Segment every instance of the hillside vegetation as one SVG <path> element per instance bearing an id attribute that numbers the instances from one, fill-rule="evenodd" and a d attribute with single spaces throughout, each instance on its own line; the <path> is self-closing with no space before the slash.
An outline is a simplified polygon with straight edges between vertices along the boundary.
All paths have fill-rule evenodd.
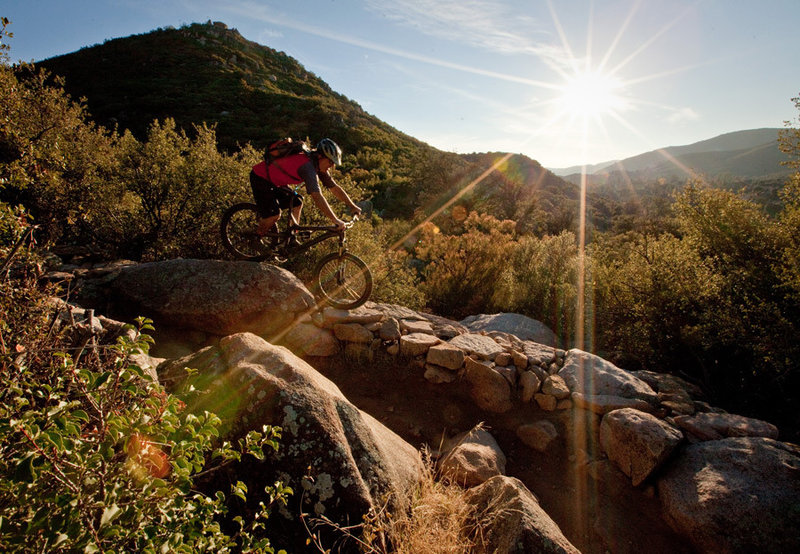
<path id="1" fill-rule="evenodd" d="M 113 41 L 41 64 L 65 76 L 68 89 L 87 97 L 87 106 L 76 102 L 38 67 L 3 65 L 0 75 L 0 201 L 23 209 L 34 219 L 39 249 L 81 247 L 86 261 L 123 257 L 139 260 L 224 256 L 217 239 L 218 215 L 234 201 L 250 197 L 247 174 L 267 136 L 332 136 L 346 147 L 345 161 L 335 176 L 356 200 L 370 200 L 377 210 L 369 222 L 354 231 L 350 247 L 369 261 L 376 278 L 375 299 L 428 309 L 450 317 L 502 311 L 519 312 L 549 324 L 565 347 L 576 345 L 603 353 L 626 368 L 678 373 L 703 387 L 717 405 L 780 423 L 790 434 L 800 427 L 795 410 L 800 372 L 800 310 L 798 130 L 787 129 L 780 144 L 794 173 L 770 212 L 741 194 L 695 182 L 650 183 L 652 193 L 615 197 L 589 193 L 585 251 L 579 250 L 580 191 L 524 156 L 493 153 L 460 156 L 438 151 L 387 126 L 329 88 L 286 55 L 249 42 L 217 23 L 165 30 Z M 288 268 L 303 277 L 318 252 Z"/>

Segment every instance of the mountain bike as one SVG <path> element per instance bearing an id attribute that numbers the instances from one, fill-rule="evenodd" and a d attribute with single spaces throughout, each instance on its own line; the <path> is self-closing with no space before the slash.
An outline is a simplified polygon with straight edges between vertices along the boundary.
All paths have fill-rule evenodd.
<path id="1" fill-rule="evenodd" d="M 354 217 L 341 231 L 332 226 L 311 226 L 294 224 L 290 209 L 284 211 L 286 223 L 281 225 L 283 229 L 260 236 L 256 232 L 259 220 L 256 203 L 236 203 L 227 209 L 222 216 L 220 230 L 223 245 L 236 259 L 254 261 L 272 261 L 281 263 L 306 251 L 315 245 L 331 239 L 338 239 L 338 249 L 320 259 L 313 270 L 312 293 L 323 302 L 339 309 L 353 309 L 365 303 L 371 294 L 373 284 L 371 272 L 365 262 L 346 249 L 346 231 L 354 225 L 358 218 Z"/>

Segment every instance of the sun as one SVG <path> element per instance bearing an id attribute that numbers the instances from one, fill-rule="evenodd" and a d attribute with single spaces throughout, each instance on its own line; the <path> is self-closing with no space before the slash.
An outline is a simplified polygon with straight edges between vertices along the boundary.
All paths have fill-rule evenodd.
<path id="1" fill-rule="evenodd" d="M 559 87 L 561 94 L 557 101 L 562 112 L 572 117 L 598 117 L 611 112 L 616 112 L 623 108 L 624 101 L 620 94 L 623 83 L 611 75 L 595 70 L 584 70 L 568 78 L 564 84 Z"/>

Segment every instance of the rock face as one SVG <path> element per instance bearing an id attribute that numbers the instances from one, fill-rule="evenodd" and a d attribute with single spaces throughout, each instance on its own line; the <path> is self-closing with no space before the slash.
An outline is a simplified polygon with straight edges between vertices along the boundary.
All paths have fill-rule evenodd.
<path id="1" fill-rule="evenodd" d="M 527 340 L 546 345 L 553 346 L 557 345 L 557 336 L 547 326 L 540 322 L 520 314 L 510 313 L 498 313 L 500 314 L 470 316 L 459 322 L 471 331 L 478 333 L 482 331 L 498 331 L 514 335 L 522 340 Z"/>
<path id="2" fill-rule="evenodd" d="M 567 352 L 564 365 L 557 374 L 562 377 L 571 391 L 576 392 L 589 396 L 599 395 L 638 399 L 653 403 L 657 402 L 657 395 L 648 384 L 636 377 L 631 373 L 619 368 L 612 363 L 597 356 L 577 349 L 572 349 Z"/>
<path id="3" fill-rule="evenodd" d="M 467 488 L 482 484 L 492 477 L 504 474 L 506 466 L 506 458 L 492 435 L 484 429 L 478 427 L 454 437 L 448 441 L 444 446 L 445 453 L 439 463 L 439 468 L 442 474 L 452 481 Z"/>
<path id="4" fill-rule="evenodd" d="M 777 553 L 800 552 L 800 464 L 800 450 L 796 447 L 766 438 L 729 438 L 689 445 L 658 482 L 658 491 L 667 519 L 674 528 L 688 537 L 699 551 L 711 553 Z"/>
<path id="5" fill-rule="evenodd" d="M 734 414 L 712 413 L 702 413 L 692 416 L 684 415 L 673 418 L 677 425 L 687 433 L 692 441 L 716 440 L 727 437 L 743 437 L 748 436 L 778 439 L 778 429 L 773 425 L 767 422 Z"/>
<path id="6" fill-rule="evenodd" d="M 286 270 L 267 264 L 229 261 L 177 259 L 123 267 L 116 278 L 110 283 L 115 303 L 134 315 L 146 315 L 166 324 L 222 336 L 245 331 L 268 337 L 272 337 L 286 332 L 300 315 L 315 306 L 313 297 L 300 280 Z"/>
<path id="7" fill-rule="evenodd" d="M 477 508 L 479 520 L 483 520 L 487 525 L 483 536 L 487 543 L 485 551 L 499 554 L 555 553 L 568 554 L 579 554 L 579 552 L 565 537 L 558 526 L 541 507 L 537 500 L 519 480 L 511 477 L 499 476 L 490 479 L 483 484 L 468 491 L 466 500 Z"/>
<path id="8" fill-rule="evenodd" d="M 201 411 L 207 409 L 217 413 L 226 425 L 224 438 L 232 439 L 267 424 L 279 426 L 283 429 L 279 452 L 264 462 L 249 462 L 231 470 L 231 477 L 245 482 L 251 491 L 263 490 L 263 485 L 282 477 L 295 491 L 294 502 L 304 501 L 303 510 L 323 514 L 336 522 L 351 524 L 358 521 L 372 508 L 380 509 L 388 499 L 390 503 L 403 502 L 409 490 L 420 479 L 422 467 L 418 451 L 370 416 L 352 405 L 334 384 L 285 348 L 272 345 L 252 334 L 242 333 L 223 338 L 217 347 L 209 347 L 183 359 L 163 363 L 159 368 L 159 379 L 174 386 L 184 377 L 184 366 L 198 370 L 202 383 L 197 387 L 205 393 L 191 409 Z"/>
<path id="9" fill-rule="evenodd" d="M 638 486 L 666 460 L 683 439 L 683 433 L 652 415 L 630 408 L 612 411 L 603 417 L 600 429 L 600 442 L 603 449 L 611 460 L 630 478 L 634 486 Z"/>

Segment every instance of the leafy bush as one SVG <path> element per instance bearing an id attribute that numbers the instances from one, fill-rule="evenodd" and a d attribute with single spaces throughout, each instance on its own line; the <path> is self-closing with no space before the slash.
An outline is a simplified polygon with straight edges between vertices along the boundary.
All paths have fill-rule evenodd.
<path id="1" fill-rule="evenodd" d="M 24 204 L 39 222 L 41 238 L 45 241 L 68 240 L 79 234 L 82 219 L 91 215 L 92 207 L 87 198 L 103 196 L 107 179 L 113 170 L 115 159 L 113 155 L 114 139 L 108 132 L 88 122 L 85 108 L 68 97 L 60 87 L 47 84 L 47 74 L 26 65 L 12 68 L 0 63 L 0 97 L 4 98 L 0 106 L 0 199 L 13 204 Z"/>
<path id="2" fill-rule="evenodd" d="M 419 240 L 415 250 L 416 256 L 425 264 L 422 288 L 426 295 L 430 307 L 437 313 L 459 318 L 472 314 L 490 312 L 500 301 L 496 296 L 497 284 L 507 277 L 509 269 L 505 263 L 513 247 L 512 241 L 515 223 L 508 221 L 500 221 L 490 216 L 472 212 L 463 223 L 463 233 L 447 235 L 440 232 L 439 228 L 431 223 L 424 224 L 419 231 Z"/>
<path id="3" fill-rule="evenodd" d="M 794 292 L 791 275 L 796 275 L 791 256 L 796 244 L 787 216 L 782 219 L 770 218 L 760 207 L 731 192 L 690 187 L 678 194 L 674 207 L 680 236 L 634 234 L 598 241 L 593 251 L 598 299 L 597 319 L 602 348 L 624 354 L 628 363 L 656 371 L 677 372 L 703 385 L 715 403 L 734 411 L 774 421 L 796 430 L 799 426 L 794 408 L 800 372 L 797 362 L 800 351 L 800 304 Z"/>
<path id="4" fill-rule="evenodd" d="M 252 432 L 236 445 L 218 441 L 220 419 L 210 412 L 192 413 L 180 397 L 166 393 L 142 368 L 132 362 L 131 355 L 146 352 L 152 340 L 144 332 L 151 328 L 145 319 L 110 344 L 100 344 L 90 326 L 61 325 L 60 310 L 47 291 L 38 289 L 38 267 L 25 261 L 26 253 L 14 248 L 5 232 L 0 252 L 6 261 L 14 254 L 14 279 L 0 279 L 0 512 L 0 542 L 8 552 L 55 551 L 227 552 L 234 551 L 272 552 L 263 531 L 271 506 L 263 505 L 249 521 L 229 515 L 224 492 L 219 491 L 208 496 L 193 489 L 193 477 L 247 455 L 264 457 L 264 448 L 278 448 L 279 429 L 265 427 L 262 433 Z M 275 505 L 284 503 L 291 490 L 278 484 L 265 490 Z M 2 229 L 14 225 L 16 215 L 1 204 Z M 247 491 L 240 482 L 232 487 L 232 495 L 244 498 Z M 238 524 L 238 531 L 231 534 L 223 530 L 223 520 Z M 10 238 L 22 235 L 18 229 Z"/>
<path id="5" fill-rule="evenodd" d="M 108 241 L 117 245 L 117 249 L 129 249 L 127 255 L 135 259 L 163 259 L 173 257 L 206 257 L 217 253 L 219 216 L 236 199 L 249 198 L 248 174 L 251 166 L 257 163 L 258 155 L 252 148 L 245 148 L 235 155 L 222 154 L 217 149 L 215 131 L 205 126 L 195 128 L 194 139 L 177 129 L 173 120 L 169 119 L 162 123 L 152 122 L 146 142 L 139 142 L 128 132 L 121 138 L 119 147 L 120 167 L 116 178 L 121 195 L 115 203 L 106 202 L 106 213 L 95 221 L 95 228 L 104 230 Z"/>
<path id="6" fill-rule="evenodd" d="M 712 269 L 690 245 L 670 235 L 652 236 L 632 233 L 628 235 L 599 239 L 592 249 L 596 300 L 596 325 L 601 345 L 611 356 L 624 354 L 627 369 L 684 370 L 696 365 L 703 356 L 702 351 L 712 346 L 707 339 L 714 325 L 711 312 L 721 299 L 721 282 Z M 705 376 L 694 376 L 710 385 Z"/>
<path id="7" fill-rule="evenodd" d="M 577 273 L 578 251 L 575 236 L 570 232 L 565 231 L 555 236 L 546 235 L 541 238 L 528 235 L 519 237 L 513 247 L 507 263 L 510 267 L 508 278 L 500 283 L 496 292 L 497 308 L 506 311 L 520 313 L 545 323 L 561 338 L 564 344 L 571 344 L 576 325 L 575 318 L 577 295 Z"/>

